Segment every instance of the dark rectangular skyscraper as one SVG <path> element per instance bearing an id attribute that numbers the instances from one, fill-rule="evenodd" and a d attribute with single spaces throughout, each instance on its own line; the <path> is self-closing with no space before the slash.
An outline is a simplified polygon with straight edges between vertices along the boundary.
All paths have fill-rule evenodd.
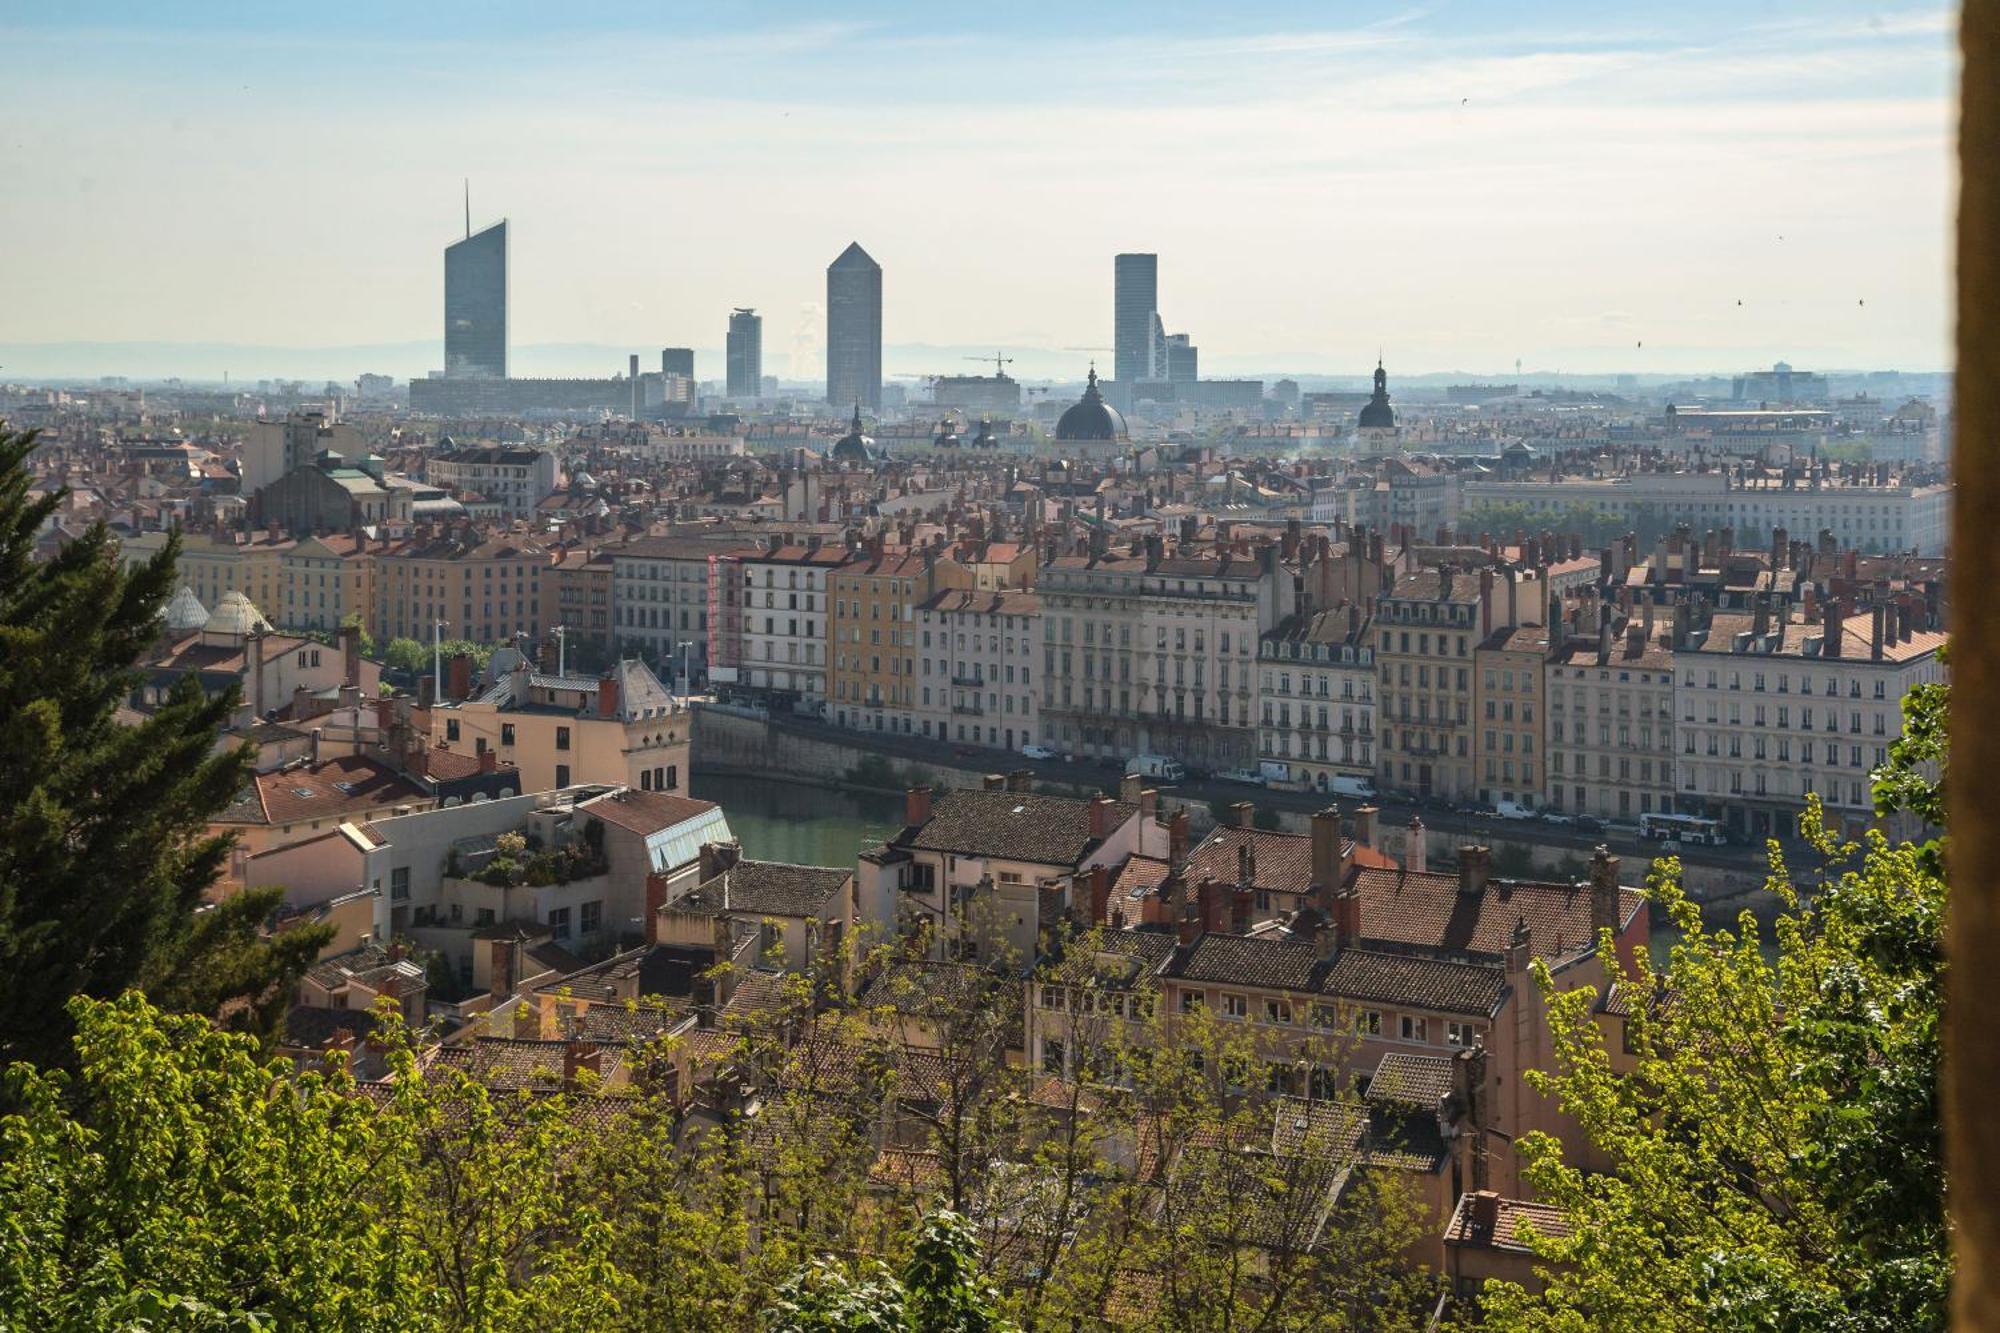
<path id="1" fill-rule="evenodd" d="M 1148 253 L 1126 253 L 1115 256 L 1114 325 L 1114 377 L 1121 389 L 1161 377 L 1155 365 L 1155 326 L 1158 307 L 1157 274 L 1157 255 Z"/>
<path id="2" fill-rule="evenodd" d="M 726 395 L 735 398 L 753 398 L 760 395 L 762 374 L 761 355 L 761 318 L 750 308 L 737 308 L 730 316 L 726 346 Z"/>
<path id="3" fill-rule="evenodd" d="M 448 376 L 506 378 L 507 224 L 504 220 L 449 246 L 445 253 L 445 369 Z"/>
<path id="4" fill-rule="evenodd" d="M 694 351 L 690 348 L 663 348 L 661 352 L 661 370 L 663 374 L 678 375 L 690 380 L 694 378 Z"/>
<path id="5" fill-rule="evenodd" d="M 852 243 L 827 268 L 827 399 L 834 407 L 846 407 L 856 403 L 873 410 L 880 409 L 882 374 L 882 269 L 857 243 Z"/>

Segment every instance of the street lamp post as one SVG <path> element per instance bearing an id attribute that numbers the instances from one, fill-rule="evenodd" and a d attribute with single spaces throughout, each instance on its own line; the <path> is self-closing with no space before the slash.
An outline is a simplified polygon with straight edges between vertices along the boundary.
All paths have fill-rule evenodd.
<path id="1" fill-rule="evenodd" d="M 433 627 L 434 683 L 434 700 L 440 704 L 443 700 L 443 687 L 441 657 L 441 630 L 450 622 L 442 620 L 434 620 Z"/>

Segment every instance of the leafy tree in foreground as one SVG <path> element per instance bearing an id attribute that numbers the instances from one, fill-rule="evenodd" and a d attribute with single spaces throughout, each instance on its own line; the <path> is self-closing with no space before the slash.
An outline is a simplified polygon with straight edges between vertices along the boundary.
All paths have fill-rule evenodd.
<path id="1" fill-rule="evenodd" d="M 269 1020 L 272 994 L 285 988 L 322 941 L 317 932 L 295 934 L 272 947 L 250 930 L 276 907 L 277 891 L 246 895 L 222 917 L 198 923 L 195 909 L 229 853 L 229 840 L 205 834 L 206 823 L 230 802 L 248 775 L 247 754 L 213 752 L 216 734 L 237 704 L 233 695 L 209 699 L 188 679 L 140 725 L 126 726 L 114 715 L 137 681 L 133 665 L 158 632 L 161 613 L 175 586 L 176 538 L 149 562 L 128 570 L 117 559 L 115 539 L 100 522 L 44 564 L 32 559 L 37 533 L 62 499 L 60 491 L 32 498 L 26 460 L 35 436 L 0 430 L 0 1059 L 66 1059 L 70 1042 L 64 1003 L 73 995 L 112 996 L 131 985 L 160 986 L 175 999 L 213 1013 L 227 1000 L 250 999 L 251 1008 L 231 1010 L 239 1023 Z"/>
<path id="2" fill-rule="evenodd" d="M 1679 890 L 1677 864 L 1664 862 L 1653 888 L 1685 935 L 1660 977 L 1643 960 L 1623 978 L 1636 1000 L 1628 1029 L 1631 1061 L 1616 1061 L 1591 1017 L 1587 991 L 1552 997 L 1558 1069 L 1529 1077 L 1556 1098 L 1612 1163 L 1608 1174 L 1588 1174 L 1565 1162 L 1554 1140 L 1531 1135 L 1521 1144 L 1533 1188 L 1568 1214 L 1569 1236 L 1534 1242 L 1550 1265 L 1545 1295 L 1489 1285 L 1486 1313 L 1500 1329 L 1766 1329 L 1896 1333 L 1945 1328 L 1951 1275 L 1938 1092 L 1945 886 L 1941 844 L 1893 845 L 1876 833 L 1858 845 L 1835 845 L 1813 804 L 1801 824 L 1831 866 L 1814 899 L 1802 902 L 1774 848 L 1771 886 L 1788 908 L 1775 924 L 1776 960 L 1766 958 L 1754 920 L 1746 913 L 1737 932 L 1704 930 L 1697 910 Z M 1905 703 L 1909 732 L 1875 781 L 1879 806 L 1941 821 L 1947 689 L 1922 686 Z"/>
<path id="3" fill-rule="evenodd" d="M 775 1333 L 1006 1333 L 1015 1327 L 997 1312 L 997 1294 L 979 1275 L 978 1247 L 972 1227 L 961 1215 L 942 1209 L 919 1222 L 909 1258 L 899 1275 L 876 1263 L 857 1278 L 826 1259 L 815 1260 L 799 1269 L 781 1287 L 765 1316 L 765 1327 Z"/>

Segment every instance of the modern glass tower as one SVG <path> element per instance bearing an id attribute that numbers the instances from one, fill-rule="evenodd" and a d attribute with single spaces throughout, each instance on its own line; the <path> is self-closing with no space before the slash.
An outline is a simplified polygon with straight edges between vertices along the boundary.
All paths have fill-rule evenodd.
<path id="1" fill-rule="evenodd" d="M 1157 255 L 1149 253 L 1126 253 L 1115 256 L 1114 327 L 1114 377 L 1120 389 L 1127 392 L 1134 383 L 1160 378 L 1155 365 L 1155 329 L 1158 311 Z"/>
<path id="2" fill-rule="evenodd" d="M 761 392 L 761 337 L 762 319 L 750 308 L 736 308 L 730 315 L 726 345 L 726 393 L 731 398 L 758 397 Z"/>
<path id="3" fill-rule="evenodd" d="M 507 224 L 504 220 L 447 247 L 445 254 L 445 368 L 447 376 L 505 378 L 507 374 Z"/>
<path id="4" fill-rule="evenodd" d="M 827 400 L 838 407 L 857 403 L 878 412 L 881 405 L 882 361 L 882 268 L 856 243 L 851 243 L 827 268 Z"/>

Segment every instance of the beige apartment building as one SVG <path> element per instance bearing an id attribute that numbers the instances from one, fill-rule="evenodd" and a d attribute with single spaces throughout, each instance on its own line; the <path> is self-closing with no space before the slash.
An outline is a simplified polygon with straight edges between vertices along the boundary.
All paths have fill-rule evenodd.
<path id="1" fill-rule="evenodd" d="M 180 583 L 190 588 L 204 607 L 217 607 L 228 592 L 240 592 L 259 608 L 283 608 L 284 560 L 297 543 L 268 531 L 221 535 L 183 530 L 177 572 Z M 128 566 L 150 560 L 168 542 L 168 532 L 142 532 L 123 539 L 120 556 Z"/>
<path id="2" fill-rule="evenodd" d="M 1479 801 L 1489 806 L 1503 801 L 1531 807 L 1541 805 L 1544 771 L 1544 674 L 1549 644 L 1549 631 L 1540 625 L 1520 625 L 1497 628 L 1474 650 L 1474 728 Z"/>
<path id="3" fill-rule="evenodd" d="M 467 528 L 440 534 L 420 526 L 418 534 L 376 554 L 376 608 L 371 630 L 379 641 L 405 636 L 426 643 L 432 638 L 434 622 L 444 622 L 442 636 L 485 644 L 503 643 L 518 632 L 537 637 L 541 630 L 541 578 L 549 557 L 543 547 L 531 541 L 505 534 L 481 540 Z"/>
<path id="4" fill-rule="evenodd" d="M 1606 819 L 1634 819 L 1645 813 L 1673 811 L 1675 803 L 1675 774 L 1672 653 L 1657 636 L 1649 637 L 1644 621 L 1632 621 L 1621 630 L 1606 628 L 1592 636 L 1571 633 L 1553 651 L 1546 668 L 1547 796 L 1551 810 Z"/>
<path id="5" fill-rule="evenodd" d="M 564 677 L 533 672 L 523 663 L 479 696 L 430 709 L 432 746 L 439 749 L 476 754 L 492 750 L 520 771 L 523 792 L 539 792 L 588 783 L 616 784 L 644 791 L 684 792 L 689 779 L 691 715 L 642 662 L 621 661 L 599 678 Z"/>
<path id="6" fill-rule="evenodd" d="M 280 624 L 289 628 L 330 631 L 337 629 L 349 615 L 358 615 L 365 626 L 374 622 L 374 562 L 366 539 L 342 533 L 303 538 L 281 556 L 282 597 L 276 612 Z"/>
<path id="7" fill-rule="evenodd" d="M 873 551 L 830 571 L 831 599 L 829 670 L 832 716 L 837 725 L 863 730 L 914 733 L 915 724 L 917 660 L 915 606 L 929 597 L 937 570 L 931 556 L 907 550 Z"/>
<path id="8" fill-rule="evenodd" d="M 1406 575 L 1377 603 L 1375 657 L 1379 685 L 1377 718 L 1380 732 L 1378 780 L 1385 789 L 1469 800 L 1477 790 L 1474 748 L 1474 650 L 1480 638 L 1480 586 L 1477 576 L 1448 566 Z"/>

